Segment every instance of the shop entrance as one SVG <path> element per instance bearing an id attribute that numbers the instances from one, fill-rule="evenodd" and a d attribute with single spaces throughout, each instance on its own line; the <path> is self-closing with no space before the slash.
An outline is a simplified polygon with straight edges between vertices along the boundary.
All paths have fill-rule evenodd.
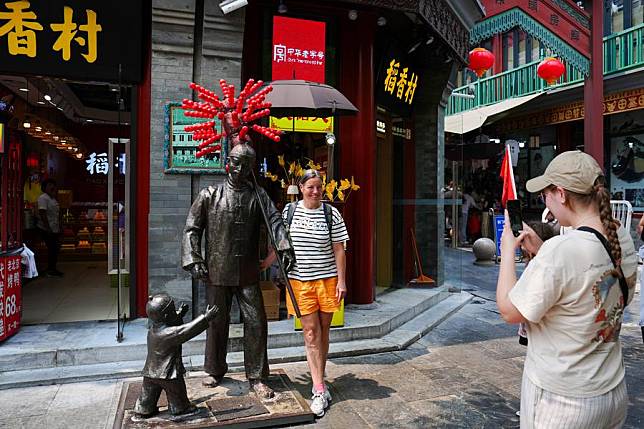
<path id="1" fill-rule="evenodd" d="M 384 114 L 378 116 L 377 127 L 376 183 L 376 293 L 390 287 L 393 280 L 393 252 L 394 248 L 393 239 L 393 154 L 393 136 L 391 130 L 391 120 L 389 116 Z"/>
<path id="2" fill-rule="evenodd" d="M 21 145 L 23 162 L 21 166 L 22 242 L 34 252 L 39 276 L 22 281 L 22 324 L 54 323 L 97 320 L 112 320 L 129 315 L 129 172 L 129 152 L 131 87 L 95 82 L 72 81 L 63 79 L 15 76 L 0 76 L 0 96 L 14 107 L 7 123 L 7 134 Z"/>

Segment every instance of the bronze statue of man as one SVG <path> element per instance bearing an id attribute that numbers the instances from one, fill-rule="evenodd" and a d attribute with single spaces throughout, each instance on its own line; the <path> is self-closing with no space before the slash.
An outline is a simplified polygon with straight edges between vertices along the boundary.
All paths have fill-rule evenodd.
<path id="1" fill-rule="evenodd" d="M 182 265 L 195 278 L 207 280 L 206 295 L 208 304 L 216 306 L 221 309 L 207 330 L 205 354 L 205 371 L 211 376 L 204 384 L 210 386 L 218 385 L 228 370 L 226 359 L 232 296 L 237 296 L 244 325 L 244 361 L 246 373 L 251 389 L 264 398 L 272 398 L 273 392 L 264 382 L 269 375 L 267 352 L 267 322 L 259 282 L 259 230 L 263 217 L 258 199 L 261 198 L 270 229 L 274 236 L 277 250 L 288 272 L 296 259 L 280 214 L 262 187 L 255 189 L 250 175 L 255 165 L 255 152 L 248 144 L 240 143 L 233 147 L 228 157 L 228 176 L 224 183 L 203 189 L 194 202 L 187 217 L 182 246 Z M 201 239 L 205 232 L 205 259 L 201 251 Z"/>

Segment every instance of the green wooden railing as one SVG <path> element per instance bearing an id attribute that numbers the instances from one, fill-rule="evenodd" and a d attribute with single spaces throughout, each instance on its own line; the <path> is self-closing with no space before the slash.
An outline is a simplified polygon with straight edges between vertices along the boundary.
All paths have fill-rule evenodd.
<path id="1" fill-rule="evenodd" d="M 462 98 L 454 95 L 450 96 L 447 108 L 447 116 L 479 107 L 500 102 L 507 99 L 531 94 L 548 89 L 574 84 L 583 81 L 583 75 L 576 69 L 566 64 L 566 72 L 554 85 L 548 85 L 537 74 L 538 60 L 499 74 L 478 80 L 469 85 L 456 88 L 452 93 L 471 94 L 473 90 L 474 99 Z M 644 66 L 644 23 L 621 32 L 605 37 L 603 42 L 604 72 L 605 76 Z"/>

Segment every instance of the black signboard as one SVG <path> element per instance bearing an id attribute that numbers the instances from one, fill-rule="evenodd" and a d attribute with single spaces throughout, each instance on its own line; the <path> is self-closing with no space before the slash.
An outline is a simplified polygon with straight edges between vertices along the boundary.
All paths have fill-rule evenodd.
<path id="1" fill-rule="evenodd" d="M 138 83 L 142 78 L 143 30 L 149 31 L 148 21 L 150 12 L 144 5 L 150 3 L 144 0 L 54 0 L 12 1 L 0 0 L 0 73 L 31 74 L 53 76 L 75 79 L 114 82 L 119 82 L 119 63 L 121 67 L 121 81 L 125 83 Z"/>
<path id="2" fill-rule="evenodd" d="M 384 52 L 379 63 L 379 69 L 377 72 L 376 91 L 378 104 L 386 108 L 391 112 L 403 116 L 409 116 L 411 112 L 419 91 L 422 91 L 422 83 L 419 73 L 420 68 L 415 65 L 412 56 L 406 54 L 391 42 Z"/>

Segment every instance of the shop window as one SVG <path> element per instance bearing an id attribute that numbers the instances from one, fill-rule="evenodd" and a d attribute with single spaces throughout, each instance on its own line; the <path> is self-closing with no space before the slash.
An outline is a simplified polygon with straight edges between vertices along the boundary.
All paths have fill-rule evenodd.
<path id="1" fill-rule="evenodd" d="M 529 146 L 531 149 L 540 147 L 540 136 L 538 135 L 533 135 L 529 137 Z"/>
<path id="2" fill-rule="evenodd" d="M 612 22 L 611 33 L 616 33 L 624 30 L 624 21 L 623 0 L 612 0 L 611 11 L 611 20 Z"/>
<path id="3" fill-rule="evenodd" d="M 525 32 L 521 32 L 519 38 L 518 47 L 519 51 L 518 62 L 517 67 L 522 65 L 526 63 L 526 43 L 527 35 Z"/>

